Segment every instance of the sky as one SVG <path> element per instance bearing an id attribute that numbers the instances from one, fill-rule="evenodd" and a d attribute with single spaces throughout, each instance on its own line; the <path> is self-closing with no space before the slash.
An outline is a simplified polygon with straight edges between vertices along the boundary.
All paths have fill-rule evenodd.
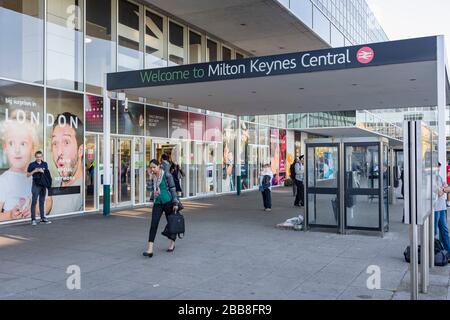
<path id="1" fill-rule="evenodd" d="M 366 0 L 366 1 L 374 13 L 390 40 L 394 40 L 418 37 L 434 35 L 445 35 L 445 39 L 447 52 L 447 62 L 450 58 L 450 0 Z"/>

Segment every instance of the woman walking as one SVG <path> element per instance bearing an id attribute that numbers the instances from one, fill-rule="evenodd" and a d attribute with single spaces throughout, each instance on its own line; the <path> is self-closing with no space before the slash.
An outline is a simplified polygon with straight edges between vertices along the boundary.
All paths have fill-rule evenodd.
<path id="1" fill-rule="evenodd" d="M 150 167 L 151 175 L 148 183 L 147 188 L 153 195 L 154 202 L 153 203 L 151 225 L 149 235 L 148 246 L 147 251 L 143 252 L 144 257 L 153 257 L 153 246 L 160 219 L 164 211 L 167 220 L 167 216 L 178 210 L 178 203 L 179 203 L 173 178 L 170 172 L 165 172 L 161 167 L 160 162 L 153 158 L 150 163 Z M 161 233 L 169 239 L 169 247 L 166 252 L 172 252 L 175 248 L 176 235 L 168 233 L 167 228 Z"/>
<path id="2" fill-rule="evenodd" d="M 261 171 L 259 188 L 261 193 L 262 193 L 264 209 L 266 211 L 271 211 L 272 204 L 271 201 L 271 187 L 272 183 L 273 175 L 270 165 L 266 164 L 263 168 L 263 169 L 262 173 Z"/>

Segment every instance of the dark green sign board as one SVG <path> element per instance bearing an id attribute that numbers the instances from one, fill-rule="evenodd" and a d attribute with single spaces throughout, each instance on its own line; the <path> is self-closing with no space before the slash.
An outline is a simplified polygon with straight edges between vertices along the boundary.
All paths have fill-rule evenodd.
<path id="1" fill-rule="evenodd" d="M 115 90 L 169 85 L 246 78 L 263 77 L 280 75 L 366 67 L 394 64 L 436 60 L 437 44 L 437 37 L 420 38 L 347 47 L 326 49 L 320 50 L 250 58 L 228 61 L 213 62 L 143 70 L 114 73 L 108 74 L 107 90 Z"/>

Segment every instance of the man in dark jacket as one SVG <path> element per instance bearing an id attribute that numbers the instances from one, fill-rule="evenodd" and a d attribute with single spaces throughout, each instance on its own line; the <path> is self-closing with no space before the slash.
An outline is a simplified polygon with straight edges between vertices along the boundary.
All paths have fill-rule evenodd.
<path id="1" fill-rule="evenodd" d="M 41 222 L 47 224 L 52 223 L 45 216 L 45 203 L 46 191 L 47 187 L 42 184 L 42 177 L 47 170 L 48 172 L 48 167 L 47 163 L 43 159 L 43 154 L 40 150 L 35 153 L 35 161 L 29 164 L 27 171 L 27 176 L 33 176 L 32 189 L 31 217 L 31 222 L 33 226 L 36 226 L 36 206 L 38 198 L 39 200 L 39 211 L 41 219 Z"/>

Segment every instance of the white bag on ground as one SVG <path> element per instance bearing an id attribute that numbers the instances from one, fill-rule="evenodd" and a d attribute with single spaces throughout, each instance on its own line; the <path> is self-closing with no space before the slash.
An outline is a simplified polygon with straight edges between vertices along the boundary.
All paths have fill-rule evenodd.
<path id="1" fill-rule="evenodd" d="M 301 230 L 304 218 L 302 217 L 304 216 L 299 215 L 299 216 L 288 219 L 284 222 L 276 225 L 278 226 L 276 227 L 285 228 L 292 228 L 296 230 Z"/>

